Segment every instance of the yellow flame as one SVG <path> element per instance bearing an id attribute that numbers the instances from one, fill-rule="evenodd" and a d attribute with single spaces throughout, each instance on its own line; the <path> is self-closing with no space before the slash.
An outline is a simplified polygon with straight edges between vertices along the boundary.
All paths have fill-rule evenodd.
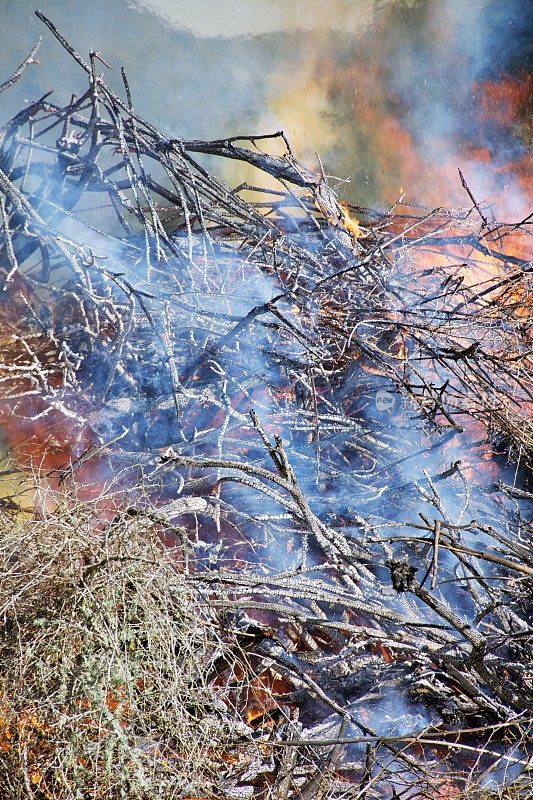
<path id="1" fill-rule="evenodd" d="M 342 219 L 341 224 L 350 235 L 355 238 L 360 238 L 364 235 L 359 224 L 358 220 L 350 215 L 348 208 L 345 204 L 341 203 L 339 205 L 343 216 Z"/>

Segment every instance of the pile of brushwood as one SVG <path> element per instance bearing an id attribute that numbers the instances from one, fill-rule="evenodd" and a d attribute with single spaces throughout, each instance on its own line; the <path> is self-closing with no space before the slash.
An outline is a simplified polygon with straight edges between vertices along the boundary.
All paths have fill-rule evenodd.
<path id="1" fill-rule="evenodd" d="M 37 15 L 88 77 L 88 88 L 63 106 L 43 95 L 0 128 L 0 421 L 17 467 L 36 475 L 28 514 L 18 490 L 0 501 L 0 791 L 5 800 L 53 798 L 329 798 L 530 796 L 532 668 L 531 468 L 533 464 L 532 277 L 526 220 L 499 224 L 462 179 L 467 208 L 454 212 L 398 204 L 386 214 L 340 203 L 320 164 L 316 172 L 299 163 L 282 133 L 205 141 L 166 137 L 136 112 L 125 72 L 123 97 L 105 85 L 99 53 L 83 59 L 39 11 Z M 222 158 L 240 161 L 249 181 L 231 190 L 214 173 Z M 0 90 L 9 89 L 34 59 L 35 48 Z"/>

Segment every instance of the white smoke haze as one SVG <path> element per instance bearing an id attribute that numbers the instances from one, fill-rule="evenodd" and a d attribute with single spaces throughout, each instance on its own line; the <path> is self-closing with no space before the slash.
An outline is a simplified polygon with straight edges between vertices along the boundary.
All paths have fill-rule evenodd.
<path id="1" fill-rule="evenodd" d="M 281 32 L 288 33 L 303 31 L 322 31 L 326 29 L 360 32 L 372 23 L 376 9 L 375 0 L 362 0 L 356 3 L 345 0 L 334 0 L 328 4 L 327 10 L 319 0 L 288 0 L 278 3 L 267 0 L 249 0 L 244 4 L 238 0 L 226 0 L 222 3 L 212 0 L 187 0 L 178 4 L 172 0 L 132 0 L 132 6 L 151 11 L 159 15 L 171 26 L 191 32 L 196 36 L 210 38 L 234 38 L 263 36 Z"/>
<path id="2" fill-rule="evenodd" d="M 461 622 L 486 632 L 496 625 L 502 566 L 465 558 L 460 562 L 443 545 L 430 573 L 433 534 L 442 520 L 461 547 L 480 552 L 493 548 L 490 527 L 501 527 L 521 542 L 525 538 L 531 505 L 526 492 L 519 494 L 523 469 L 507 459 L 504 445 L 466 414 L 471 404 L 491 408 L 490 391 L 469 399 L 459 383 L 438 414 L 402 397 L 395 383 L 365 362 L 364 340 L 386 334 L 385 321 L 356 322 L 362 349 L 333 376 L 325 334 L 330 297 L 310 298 L 303 323 L 303 290 L 278 303 L 275 314 L 266 306 L 284 288 L 271 262 L 261 261 L 245 238 L 240 246 L 247 256 L 196 232 L 171 231 L 163 257 L 143 230 L 106 238 L 106 209 L 82 212 L 88 226 L 66 215 L 56 228 L 94 272 L 94 290 L 118 300 L 125 345 L 119 370 L 108 369 L 114 335 L 96 337 L 76 368 L 99 445 L 117 439 L 117 464 L 138 457 L 147 486 L 160 492 L 208 496 L 191 544 L 200 569 L 218 567 L 252 570 L 265 579 L 291 570 L 311 594 L 314 584 L 338 596 L 331 604 L 331 622 L 359 621 L 349 604 L 368 602 L 410 624 L 442 625 L 449 650 L 461 656 L 465 648 L 456 624 L 443 625 L 435 607 L 409 591 L 393 588 L 388 563 L 409 560 L 419 582 Z M 460 149 L 477 131 L 470 110 L 472 86 L 492 71 L 491 49 L 501 30 L 501 69 L 506 69 L 507 28 L 489 28 L 499 3 L 435 2 L 248 4 L 240 14 L 241 3 L 122 2 L 108 21 L 102 5 L 88 6 L 61 26 L 79 50 L 96 45 L 113 64 L 110 82 L 115 88 L 121 60 L 126 65 L 137 111 L 171 135 L 222 135 L 285 128 L 298 156 L 326 148 L 326 169 L 357 177 L 346 190 L 360 203 L 372 199 L 382 205 L 401 188 L 390 184 L 413 176 L 408 195 L 442 193 L 443 201 L 456 191 L 443 178 L 450 164 L 461 167 L 479 202 L 495 200 L 491 168 Z M 410 660 L 396 661 L 386 650 L 364 650 L 365 665 L 337 684 L 334 657 L 317 676 L 360 725 L 350 724 L 347 735 L 359 735 L 363 723 L 380 736 L 403 736 L 445 719 L 445 712 L 397 690 L 396 674 L 410 677 Z M 273 467 L 248 417 L 254 409 L 269 438 L 277 434 L 319 529 L 340 532 L 362 557 L 342 585 L 328 560 L 332 554 L 301 532 L 293 500 L 284 498 L 279 483 L 268 493 L 248 476 L 230 482 L 230 469 L 219 467 L 205 479 L 193 467 L 176 471 L 172 457 L 246 458 L 254 465 Z M 305 248 L 310 275 L 314 258 L 323 258 L 334 273 L 334 259 L 350 237 L 336 239 L 337 250 L 298 221 L 288 219 L 283 237 Z M 411 307 L 414 266 L 398 262 L 378 276 L 385 290 L 393 286 L 399 309 Z M 511 183 L 495 213 L 521 214 L 527 198 L 522 185 Z M 391 684 L 375 695 L 363 686 L 376 662 L 390 670 Z M 29 89 L 37 94 L 52 76 L 44 47 L 41 67 L 31 65 Z M 251 169 L 230 163 L 223 173 L 232 186 L 251 177 Z M 59 95 L 82 83 L 70 68 L 56 75 Z M 410 354 L 421 375 L 432 387 L 445 380 Z M 122 281 L 143 300 L 130 317 Z M 71 410 L 72 396 L 60 389 L 47 398 Z M 480 601 L 464 588 L 474 574 L 484 588 Z M 24 3 L 7 8 L 11 25 L 28 11 Z M 56 268 L 55 289 L 76 287 Z M 291 644 L 289 663 L 300 669 L 305 660 Z M 515 20 L 523 5 L 517 1 L 502 20 Z M 411 171 L 397 168 L 402 158 L 415 155 Z M 303 718 L 326 714 L 302 705 Z M 42 6 L 53 17 L 58 4 L 50 0 Z M 448 430 L 442 416 L 448 414 L 459 426 Z M 285 584 L 267 596 L 279 600 Z M 519 615 L 509 628 L 527 626 Z M 508 151 L 523 153 L 517 142 Z M 428 304 L 428 320 L 437 311 Z"/>

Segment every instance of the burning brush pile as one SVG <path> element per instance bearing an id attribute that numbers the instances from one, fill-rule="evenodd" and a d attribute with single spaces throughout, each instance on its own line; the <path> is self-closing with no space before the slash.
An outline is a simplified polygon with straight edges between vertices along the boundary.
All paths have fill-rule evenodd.
<path id="1" fill-rule="evenodd" d="M 454 212 L 398 204 L 386 214 L 340 203 L 325 174 L 298 163 L 282 133 L 208 141 L 167 138 L 136 112 L 125 73 L 123 97 L 110 90 L 99 73 L 106 63 L 93 51 L 86 62 L 39 11 L 38 16 L 88 77 L 88 88 L 63 106 L 46 94 L 0 128 L 0 415 L 7 446 L 16 469 L 37 476 L 28 514 L 19 491 L 1 501 L 0 787 L 5 798 L 340 798 L 530 796 L 531 673 L 531 467 L 533 463 L 532 280 L 527 219 L 501 224 L 474 195 L 461 174 L 467 208 Z M 215 175 L 221 158 L 241 160 L 258 178 L 231 190 Z M 0 90 L 8 89 L 34 59 L 34 50 Z"/>

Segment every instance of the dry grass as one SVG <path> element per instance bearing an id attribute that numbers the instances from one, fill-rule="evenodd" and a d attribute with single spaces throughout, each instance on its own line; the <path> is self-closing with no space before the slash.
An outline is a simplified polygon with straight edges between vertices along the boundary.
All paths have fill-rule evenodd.
<path id="1" fill-rule="evenodd" d="M 199 609 L 185 576 L 178 572 L 169 553 L 163 552 L 145 518 L 120 515 L 103 522 L 97 505 L 62 499 L 54 513 L 44 520 L 23 520 L 0 516 L 0 604 L 2 623 L 0 646 L 0 796 L 5 800 L 24 798 L 174 798 L 225 795 L 219 787 L 223 752 L 228 750 L 235 734 L 221 688 L 218 696 L 210 684 L 214 666 L 225 650 L 212 619 Z"/>
<path id="2" fill-rule="evenodd" d="M 527 800 L 532 796 L 531 793 L 533 788 L 530 779 L 527 775 L 523 775 L 522 777 L 506 786 L 487 788 L 474 787 L 468 790 L 461 796 L 460 800 Z"/>

